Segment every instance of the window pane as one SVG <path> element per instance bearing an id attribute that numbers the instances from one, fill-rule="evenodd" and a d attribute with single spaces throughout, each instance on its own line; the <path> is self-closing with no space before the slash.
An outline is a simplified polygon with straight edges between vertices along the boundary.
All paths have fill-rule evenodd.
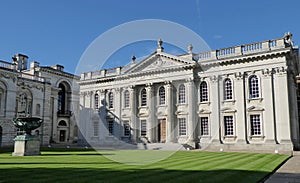
<path id="1" fill-rule="evenodd" d="M 129 121 L 124 121 L 124 136 L 130 136 L 130 128 Z"/>
<path id="2" fill-rule="evenodd" d="M 99 95 L 97 94 L 95 94 L 95 100 L 94 98 L 95 102 L 95 108 L 98 109 L 99 107 Z"/>
<path id="3" fill-rule="evenodd" d="M 201 117 L 200 120 L 200 126 L 201 130 L 200 128 L 201 135 L 209 135 L 209 130 L 208 121 L 208 117 Z"/>
<path id="4" fill-rule="evenodd" d="M 181 136 L 186 135 L 186 119 L 184 118 L 178 118 L 179 122 L 179 135 Z"/>
<path id="5" fill-rule="evenodd" d="M 258 77 L 256 76 L 251 76 L 249 79 L 249 89 L 250 99 L 253 98 L 258 98 L 259 96 L 259 84 Z"/>
<path id="6" fill-rule="evenodd" d="M 114 107 L 113 104 L 114 97 L 113 99 L 113 94 L 111 91 L 108 95 L 108 97 L 109 103 L 108 101 L 109 106 L 107 107 L 112 108 Z"/>
<path id="7" fill-rule="evenodd" d="M 141 136 L 146 136 L 147 134 L 147 124 L 146 120 L 141 120 Z"/>
<path id="8" fill-rule="evenodd" d="M 224 98 L 225 100 L 229 100 L 232 99 L 232 83 L 230 79 L 228 77 L 226 80 L 225 78 L 224 85 Z"/>
<path id="9" fill-rule="evenodd" d="M 159 105 L 164 105 L 165 103 L 165 89 L 163 86 L 159 88 Z"/>
<path id="10" fill-rule="evenodd" d="M 182 85 L 180 85 L 179 89 L 178 100 L 179 105 L 180 104 L 184 104 L 185 102 L 185 87 L 182 83 Z"/>
<path id="11" fill-rule="evenodd" d="M 234 127 L 233 116 L 224 116 L 225 133 L 225 136 L 233 136 L 234 134 Z"/>
<path id="12" fill-rule="evenodd" d="M 141 95 L 141 106 L 147 106 L 147 93 L 145 87 L 143 90 L 142 88 Z"/>
<path id="13" fill-rule="evenodd" d="M 130 106 L 130 95 L 128 90 L 127 89 L 124 93 L 124 106 L 125 108 L 129 108 Z"/>
<path id="14" fill-rule="evenodd" d="M 202 83 L 201 81 L 200 88 L 200 102 L 207 102 L 208 100 L 208 91 L 207 84 L 204 80 Z"/>
<path id="15" fill-rule="evenodd" d="M 108 129 L 110 137 L 112 134 L 113 136 L 114 125 L 114 121 L 110 120 L 109 122 L 108 120 Z"/>
<path id="16" fill-rule="evenodd" d="M 260 115 L 250 115 L 251 131 L 251 135 L 255 136 L 259 136 L 262 135 L 261 126 Z"/>

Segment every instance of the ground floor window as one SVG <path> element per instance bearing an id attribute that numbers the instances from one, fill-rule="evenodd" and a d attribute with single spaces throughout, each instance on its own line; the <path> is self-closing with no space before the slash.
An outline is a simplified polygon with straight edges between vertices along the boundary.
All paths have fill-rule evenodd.
<path id="1" fill-rule="evenodd" d="M 130 136 L 130 128 L 129 121 L 124 121 L 123 127 L 124 129 L 124 136 Z"/>
<path id="2" fill-rule="evenodd" d="M 109 135 L 112 136 L 113 134 L 114 128 L 114 124 L 113 120 L 109 120 L 111 121 L 108 121 L 108 127 Z"/>
<path id="3" fill-rule="evenodd" d="M 251 133 L 252 136 L 258 136 L 262 135 L 261 122 L 260 115 L 256 114 L 258 115 L 250 115 L 250 119 Z"/>
<path id="4" fill-rule="evenodd" d="M 147 134 L 147 121 L 145 120 L 141 120 L 141 136 L 146 136 Z"/>
<path id="5" fill-rule="evenodd" d="M 224 122 L 225 132 L 225 136 L 233 136 L 234 134 L 234 123 L 233 116 L 224 116 Z"/>
<path id="6" fill-rule="evenodd" d="M 182 136 L 186 135 L 186 119 L 184 118 L 178 118 L 179 126 L 179 135 Z"/>
<path id="7" fill-rule="evenodd" d="M 94 133 L 93 134 L 94 136 L 98 136 L 99 134 L 99 122 L 98 121 L 94 121 L 93 124 Z"/>
<path id="8" fill-rule="evenodd" d="M 200 117 L 200 133 L 202 136 L 209 135 L 209 130 L 208 117 Z"/>

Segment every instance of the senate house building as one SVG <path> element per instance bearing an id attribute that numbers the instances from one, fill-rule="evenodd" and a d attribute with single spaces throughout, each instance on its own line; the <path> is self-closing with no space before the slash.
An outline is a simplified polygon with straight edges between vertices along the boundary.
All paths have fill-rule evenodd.
<path id="1" fill-rule="evenodd" d="M 172 149 L 176 148 L 197 149 L 217 151 L 250 151 L 289 152 L 293 150 L 300 150 L 300 132 L 299 117 L 300 96 L 299 91 L 300 81 L 299 48 L 293 44 L 291 33 L 286 33 L 282 38 L 247 44 L 200 53 L 194 53 L 192 44 L 188 46 L 187 53 L 182 55 L 174 55 L 164 52 L 163 41 L 159 39 L 156 51 L 138 63 L 134 55 L 130 64 L 120 67 L 86 72 L 78 76 L 64 71 L 64 67 L 60 65 L 48 66 L 40 66 L 40 63 L 33 61 L 29 63 L 26 55 L 18 54 L 13 57 L 11 62 L 0 61 L 0 147 L 14 145 L 13 139 L 18 133 L 12 122 L 13 118 L 27 116 L 40 117 L 44 121 L 41 127 L 32 133 L 40 137 L 42 145 L 56 144 L 89 146 L 111 148 L 154 149 Z"/>
<path id="2" fill-rule="evenodd" d="M 200 53 L 193 53 L 192 45 L 188 46 L 187 54 L 180 55 L 174 55 L 164 52 L 163 41 L 159 39 L 157 50 L 139 63 L 132 56 L 132 62 L 123 67 L 99 70 L 82 73 L 79 81 L 80 89 L 80 116 L 78 122 L 81 130 L 78 143 L 87 143 L 91 145 L 109 147 L 124 147 L 128 145 L 138 148 L 140 143 L 145 147 L 165 147 L 174 145 L 207 150 L 252 150 L 278 152 L 296 150 L 300 148 L 300 128 L 298 119 L 297 94 L 297 82 L 299 74 L 299 58 L 298 47 L 294 46 L 291 33 L 286 33 L 282 38 L 242 45 Z"/>

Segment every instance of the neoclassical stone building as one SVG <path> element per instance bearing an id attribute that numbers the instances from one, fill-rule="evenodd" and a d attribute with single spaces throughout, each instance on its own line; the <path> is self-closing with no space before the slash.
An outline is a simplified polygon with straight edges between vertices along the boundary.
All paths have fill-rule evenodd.
<path id="1" fill-rule="evenodd" d="M 289 151 L 300 148 L 300 139 L 297 100 L 297 90 L 296 77 L 299 73 L 299 64 L 298 49 L 291 40 L 292 35 L 288 33 L 282 38 L 232 47 L 201 53 L 193 53 L 191 44 L 188 48 L 188 53 L 183 55 L 173 55 L 163 52 L 162 40 L 158 40 L 158 50 L 137 64 L 134 56 L 131 63 L 123 67 L 82 73 L 80 81 L 80 127 L 82 135 L 81 142 L 85 140 L 92 145 L 120 147 L 126 143 L 134 145 L 142 143 L 146 146 L 153 144 L 180 144 L 195 148 L 215 150 L 249 150 L 278 151 Z"/>
<path id="2" fill-rule="evenodd" d="M 18 54 L 13 57 L 12 63 L 3 61 L 0 61 L 0 146 L 10 146 L 14 143 L 13 139 L 18 133 L 12 122 L 13 118 L 21 116 L 33 116 L 42 118 L 44 122 L 40 128 L 35 133 L 40 136 L 42 145 L 47 145 L 50 143 L 72 143 L 77 141 L 78 129 L 74 113 L 78 113 L 79 95 L 79 87 L 76 81 L 78 81 L 79 77 L 64 71 L 64 67 L 60 65 L 50 66 L 40 66 L 38 62 L 31 62 L 28 69 L 28 56 L 20 54 Z"/>

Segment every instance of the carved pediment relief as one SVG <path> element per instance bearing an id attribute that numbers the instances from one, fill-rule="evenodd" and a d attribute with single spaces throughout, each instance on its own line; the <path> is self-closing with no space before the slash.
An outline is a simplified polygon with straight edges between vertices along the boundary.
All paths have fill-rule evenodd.
<path id="1" fill-rule="evenodd" d="M 191 64 L 194 64 L 194 61 L 183 58 L 177 56 L 171 55 L 164 53 L 162 53 L 158 54 L 157 53 L 150 55 L 150 56 L 137 64 L 126 72 L 127 73 L 132 73 L 148 71 L 154 70 L 158 70 L 167 68 L 171 68 L 183 66 Z"/>
<path id="2" fill-rule="evenodd" d="M 210 110 L 204 109 L 200 109 L 198 113 L 199 114 L 210 114 L 212 112 Z"/>

